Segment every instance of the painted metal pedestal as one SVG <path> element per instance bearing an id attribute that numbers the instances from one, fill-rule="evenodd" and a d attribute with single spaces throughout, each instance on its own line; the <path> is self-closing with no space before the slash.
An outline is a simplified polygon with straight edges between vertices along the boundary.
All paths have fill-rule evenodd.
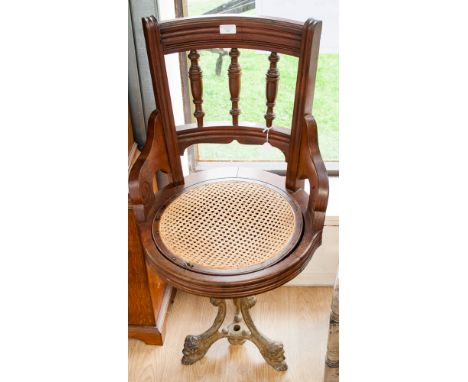
<path id="1" fill-rule="evenodd" d="M 243 297 L 245 298 L 232 299 L 236 309 L 233 322 L 220 331 L 219 329 L 224 321 L 226 314 L 226 301 L 222 299 L 211 298 L 210 300 L 213 305 L 218 307 L 218 313 L 212 326 L 206 331 L 199 335 L 187 335 L 184 345 L 182 363 L 188 365 L 195 363 L 203 357 L 213 343 L 222 338 L 227 338 L 231 345 L 241 345 L 248 339 L 256 345 L 266 362 L 278 371 L 283 371 L 287 370 L 287 365 L 285 361 L 284 351 L 282 343 L 270 340 L 258 331 L 250 315 L 249 310 L 255 305 L 256 301 L 255 297 Z"/>

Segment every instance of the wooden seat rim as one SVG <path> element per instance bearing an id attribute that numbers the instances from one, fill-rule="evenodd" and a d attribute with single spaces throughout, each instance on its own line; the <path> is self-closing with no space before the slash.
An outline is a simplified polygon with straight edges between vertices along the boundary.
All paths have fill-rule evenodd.
<path id="1" fill-rule="evenodd" d="M 218 170 L 211 170 L 192 174 L 185 178 L 186 185 L 164 188 L 156 194 L 156 201 L 154 207 L 149 211 L 147 221 L 141 225 L 141 236 L 146 252 L 146 258 L 148 266 L 153 267 L 158 274 L 170 284 L 189 293 L 220 298 L 232 298 L 243 297 L 263 293 L 278 287 L 291 280 L 303 270 L 312 256 L 316 248 L 320 247 L 322 231 L 314 232 L 312 226 L 312 219 L 307 210 L 308 194 L 301 189 L 293 193 L 285 189 L 283 177 L 262 171 L 252 169 L 225 168 Z M 297 202 L 301 209 L 303 217 L 303 233 L 294 250 L 280 261 L 269 267 L 248 273 L 232 275 L 211 275 L 195 272 L 181 267 L 166 258 L 158 249 L 152 237 L 152 223 L 156 212 L 169 196 L 179 192 L 184 188 L 211 179 L 221 179 L 238 175 L 255 179 L 260 179 L 286 191 Z"/>
<path id="2" fill-rule="evenodd" d="M 248 273 L 268 267 L 276 263 L 293 251 L 301 237 L 303 230 L 303 219 L 300 207 L 296 200 L 290 196 L 288 192 L 270 183 L 257 179 L 238 177 L 215 179 L 209 179 L 189 186 L 187 185 L 176 193 L 169 196 L 155 213 L 152 230 L 153 234 L 153 238 L 160 253 L 179 266 L 185 269 L 187 268 L 186 263 L 178 254 L 174 253 L 166 246 L 157 233 L 160 218 L 165 209 L 178 197 L 189 190 L 204 184 L 232 180 L 246 181 L 254 183 L 260 184 L 282 195 L 289 204 L 295 216 L 295 229 L 289 242 L 285 248 L 270 259 L 254 265 L 238 269 L 232 269 L 224 270 L 207 268 L 194 263 L 189 271 L 208 274 L 221 275 L 231 275 Z"/>

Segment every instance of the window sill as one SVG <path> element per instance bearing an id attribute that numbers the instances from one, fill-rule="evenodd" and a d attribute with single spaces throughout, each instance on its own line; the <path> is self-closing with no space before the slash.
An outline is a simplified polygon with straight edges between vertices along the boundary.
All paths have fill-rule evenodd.
<path id="1" fill-rule="evenodd" d="M 325 225 L 330 226 L 339 226 L 339 207 L 338 203 L 339 197 L 339 187 L 338 162 L 326 162 L 326 166 L 329 173 L 329 197 Z M 228 167 L 235 166 L 251 168 L 261 168 L 262 170 L 269 171 L 284 175 L 286 168 L 286 162 L 239 162 L 196 162 L 196 171 L 202 171 L 222 167 Z M 190 171 L 187 155 L 182 156 L 183 169 L 184 175 L 188 175 Z M 305 182 L 305 190 L 308 194 L 310 189 L 307 179 Z"/>
<path id="2" fill-rule="evenodd" d="M 277 173 L 281 175 L 284 175 L 286 171 L 286 162 L 276 162 L 266 161 L 262 162 L 256 161 L 248 161 L 244 162 L 240 161 L 199 161 L 195 160 L 195 161 L 189 165 L 191 171 L 202 171 L 225 166 L 227 167 L 235 165 L 235 166 L 251 168 L 256 168 Z M 326 161 L 325 165 L 329 176 L 339 176 L 339 161 Z"/>

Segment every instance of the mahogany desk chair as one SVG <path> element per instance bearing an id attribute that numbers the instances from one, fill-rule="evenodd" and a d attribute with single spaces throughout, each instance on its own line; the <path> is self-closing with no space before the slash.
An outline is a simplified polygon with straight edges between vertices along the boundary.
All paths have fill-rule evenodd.
<path id="1" fill-rule="evenodd" d="M 201 335 L 185 337 L 182 362 L 186 365 L 200 360 L 214 342 L 225 337 L 234 345 L 250 340 L 257 346 L 265 360 L 277 370 L 286 370 L 283 344 L 269 340 L 257 330 L 248 311 L 255 303 L 255 295 L 277 288 L 292 279 L 303 270 L 320 244 L 328 198 L 328 176 L 319 151 L 316 122 L 311 114 L 322 22 L 310 19 L 303 24 L 282 19 L 239 16 L 207 16 L 158 22 L 153 16 L 143 19 L 146 46 L 157 108 L 149 119 L 146 144 L 130 175 L 129 190 L 146 255 L 147 264 L 172 286 L 193 294 L 211 297 L 211 303 L 219 309 L 213 326 Z M 186 148 L 197 143 L 229 143 L 235 140 L 243 144 L 265 144 L 267 136 L 269 143 L 283 152 L 287 162 L 286 178 L 262 171 L 239 168 L 194 173 L 184 178 L 180 158 Z M 231 121 L 204 124 L 202 72 L 198 63 L 197 49 L 231 48 L 228 80 L 232 104 Z M 238 48 L 244 48 L 270 51 L 266 77 L 266 103 L 265 126 L 239 121 L 241 67 Z M 196 124 L 175 126 L 164 59 L 165 54 L 188 51 L 191 64 L 188 74 L 195 107 Z M 295 99 L 291 129 L 272 127 L 279 75 L 277 65 L 279 53 L 299 57 Z M 233 299 L 236 311 L 232 324 L 219 331 L 227 312 L 225 299 Z M 166 174 L 167 184 L 155 193 L 154 182 L 157 172 Z M 310 195 L 303 190 L 304 178 L 310 181 Z"/>

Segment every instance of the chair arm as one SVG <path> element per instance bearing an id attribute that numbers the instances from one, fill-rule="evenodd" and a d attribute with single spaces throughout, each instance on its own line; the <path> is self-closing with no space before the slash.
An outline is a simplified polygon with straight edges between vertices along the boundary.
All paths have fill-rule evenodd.
<path id="1" fill-rule="evenodd" d="M 306 114 L 304 117 L 305 128 L 303 130 L 303 135 L 301 141 L 301 160 L 299 170 L 299 179 L 308 179 L 310 184 L 310 192 L 308 206 L 308 210 L 313 218 L 313 229 L 320 232 L 323 228 L 328 201 L 329 185 L 328 174 L 321 156 L 318 144 L 317 124 L 312 115 Z"/>
<path id="2" fill-rule="evenodd" d="M 155 191 L 154 182 L 157 171 L 161 170 L 166 173 L 170 174 L 170 167 L 168 161 L 165 143 L 163 137 L 162 126 L 159 112 L 155 109 L 150 116 L 148 124 L 147 139 L 146 143 L 140 155 L 134 164 L 129 175 L 129 202 L 133 204 L 137 209 L 142 207 L 144 213 L 149 208 L 154 201 L 154 195 Z"/>

